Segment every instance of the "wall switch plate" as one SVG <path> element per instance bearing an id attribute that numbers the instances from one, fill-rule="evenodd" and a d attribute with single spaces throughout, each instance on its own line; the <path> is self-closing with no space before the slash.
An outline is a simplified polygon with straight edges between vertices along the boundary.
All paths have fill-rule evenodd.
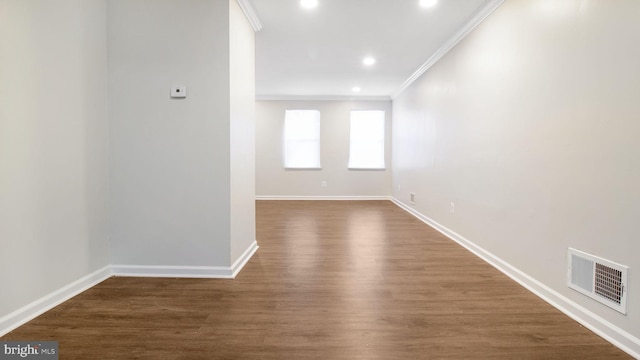
<path id="1" fill-rule="evenodd" d="M 450 205 L 450 213 L 452 213 L 452 215 L 455 211 L 455 206 L 454 202 L 451 202 Z"/>
<path id="2" fill-rule="evenodd" d="M 328 187 L 327 186 L 327 181 L 322 181 L 321 183 L 321 187 L 324 188 Z"/>
<path id="3" fill-rule="evenodd" d="M 415 202 L 415 193 L 410 193 L 410 201 L 413 205 Z"/>
<path id="4" fill-rule="evenodd" d="M 187 94 L 187 91 L 186 86 L 174 86 L 176 87 L 171 87 L 170 94 L 171 98 L 186 98 Z"/>

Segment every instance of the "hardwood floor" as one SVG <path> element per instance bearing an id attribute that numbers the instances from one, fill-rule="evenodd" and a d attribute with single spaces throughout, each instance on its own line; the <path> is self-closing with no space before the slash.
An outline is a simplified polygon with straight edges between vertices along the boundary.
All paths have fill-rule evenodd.
<path id="1" fill-rule="evenodd" d="M 61 359 L 626 359 L 630 357 L 550 306 L 473 255 L 389 202 L 384 201 L 340 202 L 258 201 L 257 206 L 257 237 L 260 249 L 235 280 L 135 278 L 111 278 L 8 334 L 1 340 L 59 340 Z"/>

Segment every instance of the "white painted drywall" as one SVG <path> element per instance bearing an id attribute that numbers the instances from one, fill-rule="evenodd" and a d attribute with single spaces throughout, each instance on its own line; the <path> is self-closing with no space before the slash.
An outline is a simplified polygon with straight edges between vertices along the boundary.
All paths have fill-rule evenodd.
<path id="1" fill-rule="evenodd" d="M 195 0 L 110 0 L 108 4 L 109 92 L 111 168 L 112 264 L 121 265 L 195 266 L 230 266 L 230 108 L 229 1 Z M 169 90 L 174 84 L 187 86 L 187 99 L 170 99 Z"/>
<path id="2" fill-rule="evenodd" d="M 640 267 L 640 221 L 640 147 L 638 141 L 640 130 L 640 46 L 640 2 L 632 0 L 547 0 L 529 1 L 508 1 L 401 95 L 393 103 L 393 196 L 409 205 L 410 192 L 416 193 L 416 210 L 470 240 L 541 282 L 636 337 L 640 337 L 640 276 L 633 276 Z M 624 316 L 566 287 L 567 247 L 573 247 L 631 267 L 628 314 Z M 449 213 L 452 200 L 455 204 L 455 213 Z"/>
<path id="3" fill-rule="evenodd" d="M 254 31 L 238 4 L 236 0 L 229 0 L 230 76 L 230 166 L 231 175 L 230 194 L 231 238 L 231 261 L 232 265 L 250 246 L 255 240 L 255 36 Z"/>
<path id="4" fill-rule="evenodd" d="M 300 196 L 388 196 L 390 192 L 391 174 L 391 101 L 270 101 L 256 101 L 256 195 L 261 196 L 274 196 L 279 197 Z M 319 110 L 321 114 L 321 170 L 284 170 L 283 165 L 283 131 L 285 111 L 297 109 Z M 350 110 L 385 110 L 387 119 L 386 138 L 386 170 L 348 170 L 350 115 Z M 322 181 L 327 181 L 327 187 L 322 187 Z"/>
<path id="5" fill-rule="evenodd" d="M 61 0 L 57 1 L 3 0 L 0 4 L 0 280 L 2 287 L 0 298 L 0 318 L 24 306 L 108 265 L 108 131 L 106 93 L 107 82 L 106 0 Z"/>

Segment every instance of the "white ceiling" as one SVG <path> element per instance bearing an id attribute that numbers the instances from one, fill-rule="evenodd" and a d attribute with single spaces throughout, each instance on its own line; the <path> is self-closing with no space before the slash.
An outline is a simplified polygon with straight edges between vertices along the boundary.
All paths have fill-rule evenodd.
<path id="1" fill-rule="evenodd" d="M 430 8 L 421 8 L 418 0 L 319 0 L 319 4 L 314 10 L 300 7 L 300 0 L 248 0 L 262 26 L 261 30 L 256 33 L 256 94 L 258 98 L 330 98 L 353 97 L 388 98 L 399 91 L 404 83 L 429 59 L 468 24 L 492 0 L 439 0 L 437 6 Z M 367 67 L 362 64 L 364 56 L 374 56 L 377 61 L 375 65 Z M 358 94 L 351 91 L 356 85 L 362 89 Z"/>

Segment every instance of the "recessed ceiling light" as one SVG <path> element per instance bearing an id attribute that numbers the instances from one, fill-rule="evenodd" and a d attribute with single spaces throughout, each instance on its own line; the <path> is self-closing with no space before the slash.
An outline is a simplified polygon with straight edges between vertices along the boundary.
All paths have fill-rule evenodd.
<path id="1" fill-rule="evenodd" d="M 376 63 L 376 62 L 375 58 L 371 57 L 367 57 L 363 59 L 363 64 L 369 66 L 370 66 Z"/>
<path id="2" fill-rule="evenodd" d="M 318 0 L 301 0 L 300 3 L 302 7 L 309 8 L 313 8 L 317 7 L 318 3 Z"/>
<path id="3" fill-rule="evenodd" d="M 419 4 L 420 4 L 421 7 L 427 8 L 435 6 L 437 4 L 437 0 L 420 0 Z"/>
<path id="4" fill-rule="evenodd" d="M 357 87 L 353 87 L 352 90 L 354 92 L 360 92 L 361 90 L 361 88 L 356 86 Z"/>

